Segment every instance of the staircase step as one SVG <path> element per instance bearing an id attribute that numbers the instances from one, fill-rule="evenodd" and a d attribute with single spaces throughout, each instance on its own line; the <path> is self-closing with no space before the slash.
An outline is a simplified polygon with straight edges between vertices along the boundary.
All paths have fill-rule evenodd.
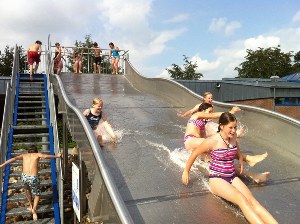
<path id="1" fill-rule="evenodd" d="M 27 199 L 24 193 L 19 193 L 21 194 L 15 194 L 12 196 L 8 197 L 7 201 L 10 202 L 16 202 L 23 201 L 27 201 Z M 53 197 L 53 193 L 52 191 L 48 191 L 46 192 L 42 192 L 40 196 L 40 199 L 48 199 Z"/>
<path id="2" fill-rule="evenodd" d="M 20 82 L 25 83 L 31 83 L 40 82 L 44 82 L 44 78 L 43 78 L 42 74 L 33 74 L 33 80 L 31 80 L 29 79 L 29 75 L 27 76 L 20 77 Z"/>
<path id="3" fill-rule="evenodd" d="M 47 102 L 43 100 L 39 101 L 20 101 L 17 103 L 21 104 L 19 103 L 23 104 L 21 103 L 32 104 L 43 103 Z"/>
<path id="4" fill-rule="evenodd" d="M 25 119 L 21 118 L 22 119 L 18 118 L 17 121 L 19 122 L 23 122 L 38 121 L 45 121 L 48 119 L 46 118 L 23 118 Z"/>
<path id="5" fill-rule="evenodd" d="M 14 157 L 18 155 L 25 154 L 23 153 L 28 153 L 28 150 L 24 149 L 19 149 L 21 150 L 15 150 L 11 153 L 12 157 Z M 48 150 L 38 150 L 39 153 L 47 154 L 51 153 L 50 152 L 49 148 Z"/>
<path id="6" fill-rule="evenodd" d="M 20 126 L 13 126 L 14 132 L 14 134 L 26 134 L 43 133 L 48 133 L 49 131 L 48 126 L 46 125 L 24 125 Z"/>
<path id="7" fill-rule="evenodd" d="M 35 89 L 44 88 L 44 84 L 42 83 L 38 83 L 34 82 L 36 83 L 31 83 L 29 84 L 25 83 L 21 83 L 19 87 L 21 89 L 26 89 L 31 88 Z"/>
<path id="8" fill-rule="evenodd" d="M 20 92 L 19 90 L 19 94 L 42 94 L 46 93 L 42 90 L 38 91 L 39 90 L 28 90 L 30 91 L 26 90 L 28 91 L 21 90 Z"/>
<path id="9" fill-rule="evenodd" d="M 45 98 L 45 96 L 44 95 L 36 96 L 24 96 L 22 95 L 17 98 L 22 99 L 36 99 Z"/>
<path id="10" fill-rule="evenodd" d="M 25 109 L 23 110 L 28 109 L 46 109 L 46 107 L 44 106 L 33 106 L 29 107 L 25 106 L 18 106 L 18 110 L 23 109 L 21 110 Z"/>
<path id="11" fill-rule="evenodd" d="M 35 134 L 14 134 L 13 137 L 14 139 L 19 138 L 28 138 L 35 137 L 37 138 L 42 137 L 49 137 L 49 134 L 47 133 L 39 133 Z"/>
<path id="12" fill-rule="evenodd" d="M 14 216 L 21 215 L 32 214 L 31 211 L 27 210 L 27 207 L 20 207 L 16 208 L 13 208 L 6 211 L 6 216 Z M 46 205 L 41 205 L 37 207 L 37 213 L 53 212 L 53 205 L 51 204 L 44 204 Z M 38 223 L 40 223 L 39 221 Z M 32 221 L 31 222 L 32 224 Z"/>
<path id="13" fill-rule="evenodd" d="M 20 112 L 22 113 L 18 112 L 18 116 L 21 115 L 23 116 L 28 115 L 44 115 L 47 113 L 45 112 Z"/>
<path id="14" fill-rule="evenodd" d="M 19 181 L 15 183 L 10 183 L 8 187 L 10 189 L 20 189 L 24 188 L 24 183 L 23 185 L 22 181 Z M 52 186 L 52 182 L 51 179 L 49 180 L 44 180 L 40 181 L 40 187 L 50 187 Z M 15 173 L 11 173 L 10 177 L 20 177 L 21 175 L 21 171 Z M 51 170 L 49 168 L 49 170 L 47 169 L 48 172 L 45 171 L 45 173 L 39 172 L 39 175 L 51 174 Z"/>
<path id="15" fill-rule="evenodd" d="M 20 146 L 29 146 L 34 145 L 38 146 L 43 145 L 48 145 L 51 143 L 48 141 L 44 141 L 46 142 L 23 142 L 13 143 L 12 145 L 13 147 Z"/>
<path id="16" fill-rule="evenodd" d="M 38 222 L 40 224 L 51 224 L 55 223 L 55 219 L 53 218 L 48 218 L 40 219 L 39 217 Z M 31 221 L 20 221 L 17 223 L 22 224 L 31 224 L 33 223 L 32 219 Z"/>
<path id="17" fill-rule="evenodd" d="M 40 159 L 39 162 L 39 164 L 50 164 L 51 160 L 49 159 Z M 22 166 L 23 164 L 23 162 L 19 160 L 15 162 L 13 162 L 11 163 L 11 167 L 14 166 Z"/>

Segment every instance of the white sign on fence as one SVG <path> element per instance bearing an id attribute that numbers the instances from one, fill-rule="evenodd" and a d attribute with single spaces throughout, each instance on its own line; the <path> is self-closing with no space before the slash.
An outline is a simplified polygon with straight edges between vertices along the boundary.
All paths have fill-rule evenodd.
<path id="1" fill-rule="evenodd" d="M 79 168 L 73 162 L 72 164 L 72 192 L 73 208 L 79 222 L 81 221 L 80 218 L 80 198 L 79 183 Z"/>

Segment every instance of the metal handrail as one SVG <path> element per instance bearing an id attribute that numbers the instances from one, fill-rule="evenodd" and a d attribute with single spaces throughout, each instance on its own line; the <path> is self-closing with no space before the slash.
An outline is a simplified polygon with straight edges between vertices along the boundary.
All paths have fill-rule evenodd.
<path id="1" fill-rule="evenodd" d="M 7 151 L 8 143 L 8 137 L 9 129 L 13 122 L 13 114 L 15 97 L 16 85 L 16 80 L 17 74 L 19 70 L 19 56 L 18 58 L 19 53 L 17 45 L 15 47 L 14 60 L 12 69 L 11 82 L 7 84 L 4 109 L 2 124 L 0 140 L 0 163 L 3 163 L 5 160 Z M 3 173 L 0 167 L 0 187 L 1 191 L 0 198 L 0 203 L 2 200 L 2 187 Z"/>
<path id="2" fill-rule="evenodd" d="M 88 52 L 87 53 L 83 53 L 83 55 L 86 55 L 88 60 L 88 67 L 87 65 L 88 71 L 87 71 L 89 74 L 90 70 L 90 58 L 93 54 L 93 48 L 83 47 L 78 47 L 74 46 L 72 47 L 66 46 L 68 47 L 64 47 L 64 48 L 67 52 L 68 53 L 64 52 L 63 51 L 64 55 L 69 55 L 73 54 L 69 49 L 73 50 L 74 52 L 74 49 L 79 49 L 88 50 Z M 119 51 L 124 53 L 120 54 L 120 59 L 124 61 L 124 60 L 129 58 L 129 50 L 124 50 L 122 49 Z M 111 49 L 102 49 L 101 47 L 102 52 L 101 55 L 102 59 L 109 57 L 109 51 L 110 53 Z M 55 47 L 56 46 L 51 46 L 51 42 L 50 45 L 48 45 L 49 50 L 47 51 L 51 52 L 51 49 Z M 49 69 L 45 69 L 50 71 L 53 66 L 53 60 L 51 60 L 52 62 L 50 65 L 50 70 Z M 69 67 L 72 62 L 68 60 L 67 61 L 65 60 Z M 123 64 L 125 63 L 121 62 L 122 67 L 121 68 L 122 74 L 124 70 Z M 108 68 L 105 68 L 103 67 L 104 70 L 108 70 Z M 52 57 L 52 52 L 51 54 L 51 59 Z M 51 72 L 50 73 L 47 72 L 49 75 Z M 103 64 L 103 59 L 102 62 Z"/>

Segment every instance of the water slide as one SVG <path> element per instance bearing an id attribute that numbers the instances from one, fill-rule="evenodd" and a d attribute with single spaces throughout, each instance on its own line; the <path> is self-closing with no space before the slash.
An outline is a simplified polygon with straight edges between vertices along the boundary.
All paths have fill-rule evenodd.
<path id="1" fill-rule="evenodd" d="M 64 73 L 60 76 L 69 99 L 81 112 L 90 107 L 94 97 L 100 97 L 105 101 L 103 110 L 107 115 L 109 121 L 120 139 L 117 144 L 110 142 L 109 138 L 105 138 L 105 145 L 102 149 L 106 163 L 134 223 L 179 223 L 206 223 L 235 224 L 248 223 L 236 207 L 225 201 L 212 195 L 208 188 L 206 163 L 197 163 L 191 174 L 191 180 L 188 186 L 181 185 L 181 175 L 188 155 L 183 148 L 183 138 L 187 119 L 177 117 L 176 113 L 185 111 L 202 101 L 201 97 L 193 93 L 176 82 L 163 79 L 149 79 L 142 76 L 126 60 L 125 75 L 115 76 L 111 75 L 83 74 Z M 240 140 L 240 145 L 243 152 L 249 154 L 259 154 L 267 152 L 269 157 L 251 169 L 246 165 L 246 169 L 256 172 L 270 171 L 272 176 L 266 184 L 256 184 L 247 179 L 243 179 L 255 196 L 271 213 L 281 223 L 299 223 L 300 199 L 300 149 L 299 145 L 300 129 L 300 122 L 273 112 L 247 106 L 240 105 L 242 111 L 237 114 L 238 121 L 247 128 L 247 132 Z M 233 105 L 215 102 L 215 111 L 228 111 Z"/>

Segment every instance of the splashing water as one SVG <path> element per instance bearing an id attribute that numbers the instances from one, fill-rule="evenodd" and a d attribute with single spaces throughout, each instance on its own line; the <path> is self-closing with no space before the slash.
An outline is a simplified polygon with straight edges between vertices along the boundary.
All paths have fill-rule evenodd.
<path id="1" fill-rule="evenodd" d="M 115 130 L 114 132 L 117 138 L 117 142 L 121 142 L 122 140 L 123 135 L 124 137 L 124 130 Z M 112 142 L 112 139 L 110 135 L 106 132 L 104 132 L 102 136 L 103 142 Z"/>
<path id="2" fill-rule="evenodd" d="M 145 141 L 149 144 L 149 145 L 154 147 L 159 151 L 164 151 L 168 153 L 169 155 L 170 160 L 175 164 L 184 169 L 185 166 L 191 154 L 192 153 L 188 151 L 184 148 L 177 148 L 172 151 L 167 147 L 163 144 L 155 143 L 148 140 Z M 202 174 L 204 173 L 198 170 L 206 170 L 208 175 L 209 165 L 209 163 L 204 161 L 199 158 L 197 159 L 196 159 L 192 167 L 191 168 L 191 172 L 193 172 L 193 174 L 200 182 L 204 187 L 210 191 L 211 191 L 209 184 L 209 180 Z M 243 215 L 239 209 L 235 206 L 223 200 L 221 200 L 222 204 L 224 204 L 225 207 L 230 209 L 236 216 L 243 216 Z M 221 198 L 217 196 L 213 195 L 220 200 Z"/>
<path id="3" fill-rule="evenodd" d="M 172 151 L 169 148 L 162 144 L 152 142 L 148 140 L 145 141 L 150 145 L 153 146 L 158 150 L 160 151 L 162 150 L 167 152 L 171 161 L 176 164 L 183 169 L 185 168 L 186 163 L 189 158 L 191 154 L 192 153 L 183 148 L 177 148 Z M 208 163 L 201 160 L 202 159 L 197 159 L 191 168 L 191 170 L 196 171 L 198 171 L 198 168 L 199 166 L 207 170 L 209 165 Z"/>

